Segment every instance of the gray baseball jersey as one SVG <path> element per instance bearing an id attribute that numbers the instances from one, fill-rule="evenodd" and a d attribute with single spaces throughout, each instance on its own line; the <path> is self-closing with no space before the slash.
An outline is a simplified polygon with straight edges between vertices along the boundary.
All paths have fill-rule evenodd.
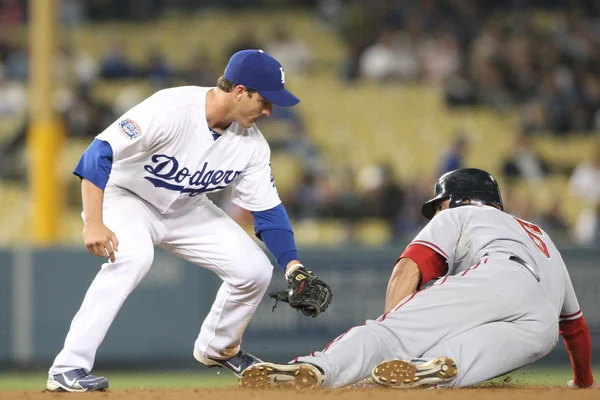
<path id="1" fill-rule="evenodd" d="M 557 342 L 559 318 L 578 318 L 581 313 L 567 270 L 557 249 L 547 234 L 537 226 L 489 206 L 463 206 L 442 211 L 419 233 L 412 243 L 428 246 L 447 260 L 449 273 L 428 288 L 415 293 L 402 300 L 392 311 L 359 327 L 354 327 L 336 339 L 321 352 L 315 352 L 309 357 L 299 357 L 295 361 L 312 363 L 322 368 L 325 373 L 325 386 L 340 387 L 362 380 L 381 362 L 393 359 L 431 359 L 438 356 L 452 357 L 458 365 L 458 376 L 448 385 L 457 387 L 468 386 L 500 375 L 535 361 L 550 352 Z M 525 262 L 513 261 L 515 256 Z"/>
<path id="2" fill-rule="evenodd" d="M 532 273 L 539 277 L 541 289 L 547 294 L 558 315 L 569 315 L 580 310 L 567 270 L 560 254 L 548 234 L 536 225 L 518 218 L 489 206 L 470 206 L 443 210 L 416 236 L 412 243 L 428 246 L 446 259 L 449 267 L 448 275 L 457 275 L 474 266 L 485 256 L 506 255 L 514 255 L 525 261 L 533 269 Z"/>

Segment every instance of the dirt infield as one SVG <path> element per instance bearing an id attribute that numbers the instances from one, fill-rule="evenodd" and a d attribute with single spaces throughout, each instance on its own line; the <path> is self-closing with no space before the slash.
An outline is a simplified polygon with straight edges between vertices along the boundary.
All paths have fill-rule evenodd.
<path id="1" fill-rule="evenodd" d="M 545 388 L 461 389 L 429 390 L 357 389 L 349 389 L 333 391 L 325 390 L 307 391 L 301 392 L 289 390 L 254 391 L 235 388 L 220 389 L 155 390 L 117 390 L 101 393 L 85 393 L 81 394 L 69 393 L 52 393 L 28 391 L 0 391 L 0 399 L 21 400 L 45 400 L 64 399 L 75 400 L 79 399 L 98 400 L 152 400 L 173 399 L 192 400 L 208 399 L 231 400 L 289 400 L 362 400 L 366 398 L 370 400 L 397 400 L 401 394 L 402 400 L 491 400 L 511 398 L 511 400 L 525 400 L 532 397 L 544 396 L 544 400 L 563 400 L 567 395 L 569 399 L 600 399 L 600 390 L 590 389 L 586 390 L 578 389 Z"/>

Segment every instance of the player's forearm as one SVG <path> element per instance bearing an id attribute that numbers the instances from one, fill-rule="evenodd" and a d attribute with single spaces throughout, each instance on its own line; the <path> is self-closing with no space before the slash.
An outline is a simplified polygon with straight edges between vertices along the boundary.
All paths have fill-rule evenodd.
<path id="1" fill-rule="evenodd" d="M 265 244 L 268 249 L 275 257 L 279 266 L 288 274 L 293 272 L 289 269 L 295 265 L 300 264 L 298 251 L 296 247 L 293 230 L 283 204 L 281 204 L 271 209 L 252 212 L 254 218 L 255 230 L 257 236 Z"/>
<path id="2" fill-rule="evenodd" d="M 103 190 L 94 185 L 93 183 L 86 179 L 82 179 L 82 199 L 84 214 L 84 220 L 86 224 L 91 223 L 102 223 L 103 213 L 102 215 L 104 194 Z"/>
<path id="3" fill-rule="evenodd" d="M 401 258 L 395 266 L 388 284 L 386 296 L 385 311 L 386 313 L 390 311 L 399 304 L 401 300 L 408 296 L 416 291 L 421 279 L 421 275 L 416 263 L 410 259 L 406 258 Z"/>
<path id="4" fill-rule="evenodd" d="M 564 339 L 566 348 L 570 356 L 574 377 L 574 381 L 578 386 L 583 387 L 591 386 L 594 382 L 591 367 L 591 341 L 587 324 L 582 316 L 581 317 L 575 320 L 565 320 L 560 322 L 560 332 Z"/>

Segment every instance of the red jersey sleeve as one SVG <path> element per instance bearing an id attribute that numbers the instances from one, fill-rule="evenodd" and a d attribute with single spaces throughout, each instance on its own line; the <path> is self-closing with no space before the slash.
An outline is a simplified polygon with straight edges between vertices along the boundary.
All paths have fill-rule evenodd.
<path id="1" fill-rule="evenodd" d="M 413 243 L 407 247 L 400 257 L 399 259 L 408 258 L 415 262 L 421 274 L 421 280 L 419 286 L 420 287 L 433 279 L 443 276 L 447 273 L 447 264 L 446 259 L 429 247 L 419 244 Z"/>

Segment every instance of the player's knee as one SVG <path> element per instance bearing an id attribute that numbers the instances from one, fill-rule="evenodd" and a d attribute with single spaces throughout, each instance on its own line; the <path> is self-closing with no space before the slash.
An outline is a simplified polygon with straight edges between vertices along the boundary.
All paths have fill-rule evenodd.
<path id="1" fill-rule="evenodd" d="M 148 271 L 152 264 L 154 255 L 153 252 L 144 252 L 144 253 L 137 255 L 134 262 L 136 266 L 136 269 L 145 274 Z"/>
<path id="2" fill-rule="evenodd" d="M 145 252 L 142 251 L 135 254 L 129 254 L 125 253 L 117 254 L 115 263 L 105 263 L 102 267 L 101 274 L 108 276 L 110 279 L 106 281 L 111 291 L 126 296 L 136 288 L 139 283 L 147 273 L 153 261 L 153 251 Z"/>
<path id="3" fill-rule="evenodd" d="M 139 278 L 140 279 L 145 275 L 151 266 L 153 261 L 154 253 L 153 251 L 140 251 L 135 254 L 117 254 L 116 261 L 122 269 L 126 271 L 130 274 Z"/>
<path id="4" fill-rule="evenodd" d="M 263 254 L 245 260 L 243 264 L 243 271 L 237 279 L 239 286 L 247 288 L 250 290 L 266 290 L 271 280 L 273 272 L 273 267 L 266 256 Z"/>
<path id="5" fill-rule="evenodd" d="M 271 281 L 273 272 L 273 266 L 269 263 L 265 264 L 261 264 L 263 265 L 259 268 L 260 270 L 256 277 L 257 283 L 261 288 L 265 288 L 266 289 L 269 285 Z"/>
<path id="6" fill-rule="evenodd" d="M 271 280 L 273 272 L 273 268 L 270 263 L 262 264 L 256 264 L 252 266 L 253 272 L 247 279 L 246 286 L 250 287 L 256 290 L 266 290 Z"/>

